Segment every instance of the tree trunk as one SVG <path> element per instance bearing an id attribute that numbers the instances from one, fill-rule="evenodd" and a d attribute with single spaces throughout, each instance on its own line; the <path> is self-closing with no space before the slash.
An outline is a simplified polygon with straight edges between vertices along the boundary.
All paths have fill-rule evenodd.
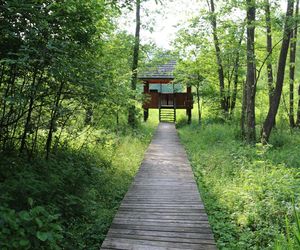
<path id="1" fill-rule="evenodd" d="M 295 15 L 296 19 L 295 23 L 295 27 L 293 31 L 291 32 L 291 36 L 290 55 L 290 62 L 289 81 L 289 119 L 290 127 L 293 128 L 295 127 L 294 110 L 294 92 L 295 72 L 296 53 L 297 41 L 297 27 L 298 23 L 297 19 L 299 10 L 299 0 L 297 0 Z"/>
<path id="2" fill-rule="evenodd" d="M 91 125 L 92 124 L 93 116 L 93 107 L 90 105 L 88 105 L 85 110 L 85 126 Z"/>
<path id="3" fill-rule="evenodd" d="M 17 79 L 17 69 L 16 65 L 11 65 L 10 68 L 9 74 L 9 78 L 6 83 L 6 88 L 2 97 L 1 100 L 3 104 L 1 108 L 2 110 L 2 114 L 0 120 L 0 140 L 2 143 L 2 148 L 4 152 L 6 150 L 6 146 L 10 136 L 9 135 L 10 131 L 7 126 L 8 126 L 10 118 L 11 118 L 14 113 L 15 112 L 10 112 L 13 110 L 11 110 L 7 112 L 7 110 L 9 107 L 9 105 L 7 101 L 7 98 L 12 95 L 16 79 Z M 10 105 L 10 108 L 12 108 L 12 105 Z"/>
<path id="4" fill-rule="evenodd" d="M 196 88 L 197 101 L 198 113 L 198 122 L 200 126 L 201 124 L 201 112 L 200 97 L 200 84 L 198 81 Z"/>
<path id="5" fill-rule="evenodd" d="M 221 56 L 221 52 L 219 40 L 217 32 L 217 24 L 215 10 L 214 0 L 210 0 L 210 5 L 208 1 L 209 8 L 210 6 L 211 18 L 211 22 L 213 33 L 213 37 L 216 54 L 217 63 L 218 67 L 219 87 L 220 87 L 220 102 L 221 108 L 226 114 L 228 111 L 228 107 L 226 98 L 225 93 L 224 74 L 223 65 Z"/>
<path id="6" fill-rule="evenodd" d="M 271 100 L 274 90 L 273 82 L 274 82 L 273 74 L 272 57 L 272 46 L 273 48 L 272 41 L 272 30 L 271 26 L 270 9 L 270 4 L 269 0 L 265 0 L 265 16 L 266 22 L 267 42 L 267 52 L 269 56 L 270 54 L 269 58 L 267 62 L 267 72 L 268 80 L 269 100 L 269 105 L 271 105 Z"/>
<path id="7" fill-rule="evenodd" d="M 38 133 L 39 131 L 42 113 L 43 107 L 43 99 L 40 104 L 39 110 L 37 112 L 38 116 L 37 117 L 36 124 L 36 128 L 34 132 L 34 134 L 32 138 L 31 153 L 30 151 L 29 158 L 33 158 L 31 157 L 33 156 L 37 146 Z"/>
<path id="8" fill-rule="evenodd" d="M 296 125 L 299 129 L 300 127 L 300 84 L 299 82 L 298 91 L 298 101 L 297 116 Z"/>
<path id="9" fill-rule="evenodd" d="M 264 122 L 261 134 L 261 140 L 264 144 L 268 142 L 275 121 L 279 106 L 281 97 L 284 79 L 285 69 L 287 56 L 289 45 L 290 39 L 290 35 L 292 31 L 291 19 L 293 15 L 294 4 L 294 0 L 289 0 L 288 3 L 284 28 L 283 40 L 282 43 L 278 64 L 276 84 L 267 116 Z"/>
<path id="10" fill-rule="evenodd" d="M 135 92 L 136 91 L 137 79 L 137 74 L 139 54 L 140 40 L 140 28 L 141 24 L 140 15 L 140 0 L 136 0 L 136 22 L 135 41 L 134 47 L 133 54 L 132 73 L 131 86 L 132 91 Z M 128 120 L 128 124 L 133 128 L 137 127 L 136 109 L 134 103 L 129 109 Z M 135 94 L 133 94 L 133 100 L 135 100 Z"/>
<path id="11" fill-rule="evenodd" d="M 237 95 L 238 84 L 239 76 L 240 58 L 240 53 L 241 45 L 244 35 L 244 26 L 243 26 L 240 38 L 238 45 L 237 53 L 234 66 L 234 84 L 232 96 L 230 106 L 230 113 L 233 114 L 234 108 L 235 110 Z"/>
<path id="12" fill-rule="evenodd" d="M 246 92 L 246 139 L 248 143 L 253 143 L 256 141 L 255 122 L 255 106 L 256 84 L 256 76 L 255 55 L 254 47 L 255 31 L 255 26 L 254 22 L 255 22 L 256 9 L 255 4 L 256 4 L 255 0 L 247 0 L 247 69 Z"/>
<path id="13" fill-rule="evenodd" d="M 30 129 L 31 119 L 34 107 L 34 104 L 36 96 L 36 80 L 38 71 L 37 68 L 33 74 L 33 78 L 32 80 L 30 93 L 29 106 L 26 121 L 24 125 L 23 133 L 21 137 L 20 152 L 21 154 L 25 148 L 26 141 L 27 135 Z M 40 79 L 41 80 L 43 74 L 41 74 Z M 39 83 L 39 80 L 38 81 Z"/>
<path id="14" fill-rule="evenodd" d="M 246 104 L 247 98 L 246 94 L 247 94 L 246 88 L 246 84 L 244 80 L 243 85 L 243 95 L 242 104 L 241 121 L 241 134 L 243 139 L 247 138 L 246 137 L 245 125 L 246 113 Z"/>
<path id="15" fill-rule="evenodd" d="M 48 133 L 46 144 L 46 159 L 48 159 L 50 154 L 52 139 L 54 130 L 57 117 L 58 107 L 59 109 L 59 104 L 61 99 L 62 91 L 64 86 L 64 82 L 62 81 L 61 81 L 56 97 L 49 124 L 49 128 Z"/>

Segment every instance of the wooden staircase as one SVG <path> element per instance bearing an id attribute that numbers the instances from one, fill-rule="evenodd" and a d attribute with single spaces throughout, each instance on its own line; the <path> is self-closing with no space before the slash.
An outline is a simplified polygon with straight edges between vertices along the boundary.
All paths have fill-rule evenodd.
<path id="1" fill-rule="evenodd" d="M 170 108 L 172 107 L 164 108 L 166 107 L 160 107 L 159 112 L 159 121 L 162 122 L 169 122 L 174 123 L 176 120 L 176 108 L 174 107 Z"/>

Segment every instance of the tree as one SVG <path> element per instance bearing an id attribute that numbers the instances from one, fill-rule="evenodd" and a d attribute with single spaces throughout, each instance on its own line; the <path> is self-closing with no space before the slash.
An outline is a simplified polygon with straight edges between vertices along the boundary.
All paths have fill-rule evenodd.
<path id="1" fill-rule="evenodd" d="M 191 59 L 183 61 L 180 61 L 176 68 L 175 74 L 176 78 L 176 82 L 183 84 L 187 86 L 193 86 L 196 90 L 197 109 L 198 113 L 198 122 L 200 126 L 202 122 L 202 109 L 201 102 L 203 91 L 203 86 L 205 79 L 201 74 L 202 71 L 203 73 L 203 67 L 205 71 L 205 69 L 203 57 L 199 56 L 195 61 L 191 60 Z"/>
<path id="2" fill-rule="evenodd" d="M 0 143 L 2 151 L 13 151 L 18 149 L 21 154 L 27 153 L 31 156 L 45 150 L 48 158 L 51 151 L 61 143 L 61 135 L 67 126 L 70 133 L 72 121 L 76 120 L 77 127 L 73 129 L 78 131 L 83 127 L 84 113 L 88 105 L 93 106 L 98 103 L 102 104 L 109 85 L 108 79 L 111 75 L 101 62 L 105 55 L 102 50 L 107 42 L 107 37 L 111 37 L 115 28 L 111 19 L 118 13 L 116 8 L 101 1 L 96 4 L 93 0 L 81 1 L 29 1 L 25 3 L 18 1 L 4 1 L 1 7 L 1 20 L 0 26 L 3 37 L 0 41 Z M 123 54 L 119 57 L 127 57 L 127 54 Z"/>
<path id="3" fill-rule="evenodd" d="M 294 110 L 294 91 L 295 73 L 296 53 L 297 43 L 297 39 L 298 19 L 299 9 L 299 0 L 297 0 L 295 14 L 295 26 L 291 32 L 290 56 L 289 79 L 289 119 L 290 127 L 293 128 L 295 127 L 295 120 L 294 115 L 295 117 Z"/>
<path id="4" fill-rule="evenodd" d="M 237 99 L 238 87 L 240 73 L 239 75 L 240 66 L 241 54 L 242 47 L 242 43 L 244 36 L 244 24 L 242 28 L 242 29 L 236 50 L 236 55 L 233 68 L 234 82 L 234 86 L 233 90 L 232 95 L 230 106 L 230 112 L 232 115 L 235 108 Z"/>
<path id="5" fill-rule="evenodd" d="M 268 56 L 267 65 L 267 76 L 268 80 L 269 98 L 269 105 L 271 104 L 271 100 L 273 93 L 274 89 L 273 82 L 273 75 L 272 56 L 273 45 L 272 40 L 272 30 L 271 21 L 270 4 L 269 0 L 265 0 L 264 4 L 265 12 L 266 31 L 267 49 Z"/>
<path id="6" fill-rule="evenodd" d="M 252 143 L 256 141 L 255 122 L 255 107 L 256 85 L 256 75 L 255 52 L 254 48 L 255 30 L 255 20 L 256 8 L 255 4 L 256 4 L 255 0 L 247 0 L 246 4 L 247 10 L 247 73 L 245 97 L 246 119 L 246 139 L 248 143 Z"/>
<path id="7" fill-rule="evenodd" d="M 217 62 L 218 70 L 219 85 L 220 91 L 220 105 L 222 110 L 226 113 L 229 111 L 226 100 L 225 93 L 224 73 L 223 65 L 219 40 L 217 30 L 217 21 L 216 17 L 214 0 L 210 0 L 210 1 L 211 2 L 207 1 L 210 11 L 210 20 L 212 28 L 213 38 L 215 49 Z"/>
<path id="8" fill-rule="evenodd" d="M 282 43 L 280 54 L 278 61 L 278 66 L 277 73 L 276 84 L 267 116 L 263 124 L 261 135 L 261 140 L 264 144 L 268 142 L 272 129 L 274 125 L 279 106 L 281 97 L 284 79 L 286 62 L 289 45 L 290 41 L 290 37 L 293 27 L 291 20 L 292 20 L 293 14 L 294 4 L 294 0 L 288 0 L 288 4 L 287 9 L 285 20 Z"/>
<path id="9" fill-rule="evenodd" d="M 135 100 L 135 94 L 137 82 L 138 66 L 139 57 L 140 37 L 140 30 L 141 24 L 140 15 L 140 11 L 141 5 L 140 7 L 141 2 L 140 0 L 136 0 L 136 22 L 135 39 L 133 53 L 132 71 L 131 88 L 133 92 L 133 98 L 131 99 Z M 132 104 L 130 108 L 129 109 L 128 120 L 128 124 L 134 129 L 137 125 L 136 111 L 135 104 Z"/>

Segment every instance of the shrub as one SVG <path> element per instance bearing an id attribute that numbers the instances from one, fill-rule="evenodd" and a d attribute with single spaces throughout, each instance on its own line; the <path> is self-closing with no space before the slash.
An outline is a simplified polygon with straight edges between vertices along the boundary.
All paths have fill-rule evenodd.
<path id="1" fill-rule="evenodd" d="M 59 221 L 60 216 L 58 214 L 54 214 L 48 211 L 45 207 L 39 206 L 34 207 L 28 210 L 24 210 L 17 212 L 15 210 L 0 206 L 0 233 L 0 248 L 4 250 L 13 249 L 60 249 L 62 237 L 62 228 Z"/>
<path id="2" fill-rule="evenodd" d="M 101 143 L 95 142 L 93 137 L 91 144 L 87 139 L 86 146 L 80 150 L 74 145 L 58 149 L 47 161 L 37 156 L 30 161 L 17 154 L 0 154 L 0 249 L 71 249 L 87 249 L 91 250 L 98 249 L 104 239 L 116 211 L 141 163 L 146 148 L 153 132 L 153 127 L 147 125 L 136 130 L 119 135 L 108 133 Z"/>

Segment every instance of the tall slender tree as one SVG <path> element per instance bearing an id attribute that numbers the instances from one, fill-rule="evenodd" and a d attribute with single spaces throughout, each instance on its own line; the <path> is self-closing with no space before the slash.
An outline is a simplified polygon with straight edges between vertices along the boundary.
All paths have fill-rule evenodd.
<path id="1" fill-rule="evenodd" d="M 288 4 L 287 9 L 285 21 L 281 49 L 278 61 L 278 66 L 277 73 L 276 84 L 267 116 L 264 122 L 261 134 L 261 139 L 262 143 L 267 143 L 269 139 L 272 129 L 274 125 L 279 106 L 281 97 L 284 79 L 285 70 L 286 62 L 288 51 L 290 40 L 290 35 L 293 28 L 291 20 L 293 16 L 294 0 L 288 0 Z"/>
<path id="2" fill-rule="evenodd" d="M 264 4 L 265 14 L 266 28 L 267 36 L 266 34 L 267 42 L 267 51 L 268 55 L 267 68 L 268 84 L 269 96 L 269 106 L 271 103 L 271 98 L 273 94 L 274 88 L 274 84 L 272 60 L 272 51 L 273 47 L 272 38 L 272 30 L 271 19 L 270 8 L 270 4 L 269 0 L 265 0 Z"/>
<path id="3" fill-rule="evenodd" d="M 255 28 L 256 6 L 256 0 L 247 0 L 246 5 L 247 3 L 247 74 L 245 95 L 246 95 L 245 99 L 246 117 L 245 121 L 246 125 L 246 130 L 245 128 L 246 135 L 246 139 L 248 143 L 252 143 L 256 141 L 255 122 L 255 107 L 256 85 L 256 75 L 255 52 L 254 44 L 255 34 Z"/>
<path id="4" fill-rule="evenodd" d="M 299 129 L 300 125 L 300 84 L 299 82 L 298 91 L 298 101 L 297 116 L 296 125 Z"/>
<path id="5" fill-rule="evenodd" d="M 137 81 L 139 55 L 140 39 L 140 33 L 141 21 L 140 14 L 141 4 L 141 0 L 136 0 L 136 20 L 135 39 L 133 51 L 132 73 L 131 86 L 131 88 L 133 92 L 133 100 L 135 100 L 135 96 L 134 92 L 136 91 Z M 132 104 L 129 109 L 128 120 L 128 124 L 134 129 L 137 125 L 136 108 L 134 104 Z"/>
<path id="6" fill-rule="evenodd" d="M 236 104 L 238 88 L 239 77 L 240 61 L 240 57 L 241 45 L 244 38 L 245 26 L 246 25 L 243 25 L 238 44 L 235 61 L 233 70 L 234 78 L 234 84 L 231 101 L 230 106 L 230 113 L 232 114 L 234 111 Z"/>
<path id="7" fill-rule="evenodd" d="M 295 26 L 291 33 L 290 55 L 289 77 L 289 119 L 290 127 L 293 128 L 295 127 L 294 108 L 294 92 L 295 72 L 296 53 L 297 43 L 297 28 L 298 22 L 297 18 L 299 13 L 299 0 L 297 0 L 295 14 Z"/>
<path id="8" fill-rule="evenodd" d="M 222 59 L 219 39 L 217 31 L 217 23 L 215 9 L 215 5 L 214 0 L 209 0 L 211 1 L 207 1 L 210 11 L 210 20 L 212 28 L 214 44 L 218 68 L 219 87 L 220 89 L 220 102 L 221 108 L 224 112 L 228 112 L 228 108 L 225 93 L 224 72 Z"/>

